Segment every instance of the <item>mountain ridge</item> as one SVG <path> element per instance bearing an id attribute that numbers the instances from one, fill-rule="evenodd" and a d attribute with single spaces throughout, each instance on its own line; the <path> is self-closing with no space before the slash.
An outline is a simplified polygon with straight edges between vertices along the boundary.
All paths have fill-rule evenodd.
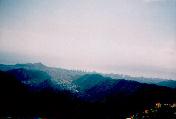
<path id="1" fill-rule="evenodd" d="M 52 78 L 52 79 L 56 80 L 67 87 L 68 88 L 73 86 L 75 88 L 73 85 L 72 81 L 73 81 L 79 78 L 84 75 L 89 74 L 93 74 L 96 72 L 84 72 L 77 70 L 71 70 L 60 68 L 50 67 L 46 66 L 40 62 L 36 63 L 32 63 L 20 64 L 10 65 L 0 64 L 0 70 L 5 71 L 9 71 L 7 70 L 22 68 L 36 70 L 40 70 L 48 73 Z M 169 79 L 152 78 L 138 77 L 132 77 L 128 75 L 112 74 L 107 74 L 97 73 L 95 74 L 99 74 L 105 77 L 108 77 L 114 79 L 120 79 L 131 80 L 136 81 L 142 83 L 155 84 L 163 86 L 172 87 L 170 88 L 175 88 L 175 85 L 172 85 L 168 83 L 164 85 L 161 83 L 159 82 L 168 81 Z M 175 80 L 172 80 L 172 84 L 174 82 L 176 82 Z M 68 87 L 67 86 L 67 85 L 70 85 Z"/>

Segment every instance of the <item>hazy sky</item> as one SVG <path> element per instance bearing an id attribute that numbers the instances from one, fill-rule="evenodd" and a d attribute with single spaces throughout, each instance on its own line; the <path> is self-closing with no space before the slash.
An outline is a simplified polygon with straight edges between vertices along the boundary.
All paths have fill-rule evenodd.
<path id="1" fill-rule="evenodd" d="M 72 69 L 84 69 L 90 71 L 120 73 L 133 75 L 153 77 L 172 78 L 176 79 L 176 0 L 0 0 L 0 63 L 12 63 L 41 62 L 50 66 L 62 67 Z"/>

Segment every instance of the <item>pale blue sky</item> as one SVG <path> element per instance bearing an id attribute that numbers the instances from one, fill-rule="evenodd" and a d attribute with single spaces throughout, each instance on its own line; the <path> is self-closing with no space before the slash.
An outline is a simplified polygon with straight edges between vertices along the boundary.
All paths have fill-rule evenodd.
<path id="1" fill-rule="evenodd" d="M 40 61 L 47 65 L 67 68 L 72 69 L 84 69 L 92 71 L 120 73 L 143 76 L 154 77 L 172 78 L 176 79 L 176 4 L 176 0 L 0 0 L 0 63 L 6 63 L 35 62 Z"/>

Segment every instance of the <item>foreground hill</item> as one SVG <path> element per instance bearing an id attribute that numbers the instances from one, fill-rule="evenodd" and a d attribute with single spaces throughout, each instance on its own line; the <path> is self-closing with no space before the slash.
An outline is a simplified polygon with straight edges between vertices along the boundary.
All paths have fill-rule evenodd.
<path id="1" fill-rule="evenodd" d="M 28 84 L 24 84 L 22 80 L 29 80 L 28 78 L 26 79 L 21 80 L 21 76 L 19 81 L 19 78 L 8 72 L 4 72 L 0 71 L 0 92 L 1 98 L 0 105 L 0 118 L 28 119 L 32 119 L 37 117 L 35 116 L 40 116 L 49 117 L 55 119 L 60 118 L 64 115 L 63 119 L 67 117 L 66 113 L 70 111 L 72 106 L 70 105 L 69 105 L 72 99 L 71 97 L 71 93 L 68 91 L 53 90 L 53 88 L 45 87 L 49 85 L 47 84 L 46 84 L 44 89 L 42 86 L 42 90 L 38 91 L 39 86 L 37 89 L 35 87 L 33 90 L 29 89 Z"/>
<path id="2" fill-rule="evenodd" d="M 12 65 L 8 66 L 4 65 L 0 65 L 0 69 L 4 70 L 0 72 L 0 92 L 1 96 L 0 107 L 0 118 L 7 118 L 7 116 L 11 116 L 14 118 L 33 118 L 37 116 L 45 118 L 58 119 L 77 119 L 88 118 L 95 119 L 99 118 L 104 119 L 123 119 L 127 117 L 132 114 L 142 113 L 143 115 L 143 110 L 149 109 L 153 108 L 153 105 L 160 103 L 170 105 L 176 103 L 176 89 L 163 86 L 160 86 L 153 84 L 140 83 L 136 81 L 127 80 L 123 79 L 115 79 L 99 74 L 94 74 L 92 73 L 86 74 L 83 72 L 70 71 L 66 70 L 60 71 L 61 69 L 47 67 L 41 64 L 19 64 L 17 65 Z M 169 119 L 176 118 L 175 113 L 176 108 L 170 106 L 171 110 L 169 111 L 163 107 L 162 112 L 155 113 L 160 116 L 152 116 L 150 114 L 150 119 L 159 119 L 162 117 Z M 71 79 L 60 79 L 61 75 L 70 77 L 73 76 Z M 67 81 L 70 83 L 64 83 L 68 86 L 64 86 L 60 81 L 61 80 Z M 60 77 L 58 79 L 57 75 Z"/>
<path id="3" fill-rule="evenodd" d="M 78 92 L 74 93 L 69 91 L 63 90 L 54 90 L 50 84 L 51 88 L 46 88 L 49 85 L 46 83 L 43 85 L 37 85 L 45 88 L 40 88 L 43 90 L 38 90 L 38 88 L 33 88 L 33 90 L 29 89 L 30 83 L 25 83 L 23 82 L 34 79 L 30 77 L 36 77 L 40 80 L 35 84 L 39 84 L 49 78 L 48 75 L 42 72 L 20 69 L 15 69 L 5 72 L 0 71 L 0 89 L 1 99 L 0 103 L 1 107 L 0 117 L 12 116 L 14 118 L 33 118 L 37 115 L 41 117 L 56 119 L 75 119 L 90 118 L 95 119 L 99 118 L 104 119 L 114 119 L 116 118 L 123 119 L 127 116 L 132 113 L 136 113 L 141 111 L 152 107 L 157 102 L 170 104 L 176 102 L 176 91 L 170 88 L 147 84 L 143 84 L 138 82 L 125 80 L 122 79 L 116 80 L 109 78 L 96 74 L 91 74 L 83 76 L 75 83 L 79 84 L 79 87 L 84 86 Z M 167 119 L 171 119 L 165 112 L 163 116 L 167 115 Z M 42 75 L 43 76 L 37 76 L 36 72 Z M 85 83 L 89 83 L 86 85 L 80 85 Z M 19 72 L 23 72 L 22 74 Z M 45 78 L 45 74 L 47 78 Z M 32 81 L 32 85 L 34 82 Z"/>

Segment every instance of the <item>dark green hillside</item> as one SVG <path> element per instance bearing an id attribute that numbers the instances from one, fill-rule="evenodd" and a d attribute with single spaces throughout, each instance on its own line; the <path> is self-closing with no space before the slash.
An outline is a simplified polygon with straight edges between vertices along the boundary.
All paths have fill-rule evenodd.
<path id="1" fill-rule="evenodd" d="M 176 81 L 172 80 L 167 80 L 165 81 L 159 82 L 158 85 L 163 86 L 169 87 L 172 88 L 176 88 Z"/>
<path id="2" fill-rule="evenodd" d="M 115 80 L 114 80 L 108 77 L 103 77 L 102 75 L 98 74 L 87 74 L 83 76 L 78 79 L 73 81 L 73 83 L 77 85 L 79 89 L 77 90 L 84 91 L 89 90 L 89 89 L 100 85 L 104 85 L 102 84 L 105 83 L 109 82 L 108 84 L 111 85 L 114 83 L 117 81 Z M 113 83 L 111 84 L 109 84 L 109 83 Z"/>

